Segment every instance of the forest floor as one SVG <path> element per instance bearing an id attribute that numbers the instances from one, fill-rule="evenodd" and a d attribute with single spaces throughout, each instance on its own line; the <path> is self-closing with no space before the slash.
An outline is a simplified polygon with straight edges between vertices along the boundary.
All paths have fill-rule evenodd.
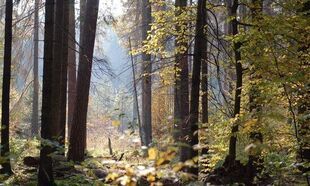
<path id="1" fill-rule="evenodd" d="M 193 176 L 182 171 L 184 168 L 192 166 L 195 162 L 189 161 L 182 163 L 178 162 L 177 151 L 173 145 L 169 145 L 169 140 L 165 139 L 160 139 L 153 148 L 146 150 L 141 149 L 137 133 L 120 132 L 114 129 L 109 130 L 108 128 L 95 129 L 90 127 L 89 131 L 88 144 L 89 154 L 84 162 L 80 164 L 75 164 L 72 162 L 68 162 L 66 158 L 62 155 L 53 155 L 54 161 L 54 175 L 56 184 L 61 186 L 80 185 L 94 185 L 98 186 L 103 185 L 165 185 L 169 186 L 188 185 L 204 185 L 209 184 L 211 174 L 215 184 L 217 180 L 225 180 L 225 176 L 224 172 L 218 171 L 219 174 L 214 174 L 215 167 L 209 167 L 208 158 L 199 158 L 201 174 L 198 181 L 194 182 Z M 23 185 L 28 186 L 37 185 L 37 177 L 39 149 L 39 141 L 31 139 L 26 140 L 24 139 L 18 140 L 14 139 L 12 145 L 13 156 L 12 161 L 14 175 L 10 177 L 0 176 L 0 186 L 2 181 L 6 185 Z M 305 177 L 298 169 L 290 169 L 282 163 L 274 165 L 277 169 L 271 170 L 264 182 L 265 184 L 276 185 L 307 185 Z M 242 173 L 236 176 L 244 177 L 246 175 Z M 105 131 L 105 133 L 100 133 L 97 131 Z M 111 141 L 109 146 L 109 137 Z"/>

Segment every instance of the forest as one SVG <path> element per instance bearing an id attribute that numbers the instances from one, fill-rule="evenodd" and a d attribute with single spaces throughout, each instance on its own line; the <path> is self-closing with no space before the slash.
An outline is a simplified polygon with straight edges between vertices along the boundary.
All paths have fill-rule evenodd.
<path id="1" fill-rule="evenodd" d="M 310 185 L 310 0 L 0 0 L 0 98 L 1 108 L 0 185 L 76 186 L 81 185 L 99 186 L 112 185 L 136 186 L 270 185 L 289 186 Z"/>

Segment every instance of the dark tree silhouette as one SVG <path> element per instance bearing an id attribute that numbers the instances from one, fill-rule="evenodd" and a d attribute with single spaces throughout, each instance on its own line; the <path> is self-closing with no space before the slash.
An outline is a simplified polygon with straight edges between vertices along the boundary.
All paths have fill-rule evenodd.
<path id="1" fill-rule="evenodd" d="M 12 173 L 10 162 L 9 154 L 10 154 L 9 132 L 10 124 L 10 83 L 11 74 L 12 46 L 12 18 L 13 6 L 13 2 L 12 0 L 8 0 L 6 1 L 5 16 L 5 34 L 4 55 L 3 76 L 2 99 L 1 125 L 1 157 L 5 158 L 6 161 L 1 164 L 3 168 L 1 169 L 1 173 L 11 175 Z"/>
<path id="2" fill-rule="evenodd" d="M 71 128 L 72 124 L 74 108 L 75 104 L 76 86 L 76 54 L 75 49 L 76 51 L 75 36 L 76 35 L 75 28 L 75 9 L 74 4 L 75 6 L 75 0 L 71 0 L 69 6 L 69 27 L 68 46 L 69 44 L 68 53 L 68 141 L 70 138 Z"/>
<path id="3" fill-rule="evenodd" d="M 53 100 L 52 99 L 52 87 L 53 65 L 53 47 L 54 25 L 54 15 L 55 7 L 54 9 L 55 0 L 47 0 L 45 4 L 45 21 L 44 44 L 44 55 L 43 78 L 43 86 L 42 105 L 41 128 L 41 137 L 42 139 L 41 144 L 40 157 L 38 177 L 38 185 L 42 186 L 51 185 L 54 183 L 53 173 L 52 166 L 52 159 L 49 155 L 53 152 L 51 146 L 47 145 L 46 140 L 52 140 L 53 132 L 54 128 L 52 120 L 51 110 L 52 110 L 51 104 Z"/>
<path id="4" fill-rule="evenodd" d="M 60 131 L 61 141 L 61 145 L 64 146 L 65 144 L 66 129 L 67 105 L 67 83 L 68 77 L 67 79 L 68 73 L 68 52 L 69 52 L 68 48 L 69 36 L 68 38 L 69 28 L 69 6 L 70 0 L 63 0 L 63 4 L 64 8 L 63 13 L 63 21 L 62 32 L 63 36 L 62 45 L 63 49 L 62 50 L 61 71 L 60 92 L 61 99 L 60 112 L 60 124 L 61 128 Z"/>
<path id="5" fill-rule="evenodd" d="M 61 115 L 60 113 L 62 112 L 61 107 L 62 102 L 61 93 L 61 87 L 63 60 L 63 53 L 64 47 L 63 43 L 64 37 L 64 1 L 62 0 L 56 0 L 55 8 L 54 35 L 53 56 L 54 54 L 53 61 L 53 65 L 52 72 L 53 70 L 52 83 L 52 98 L 53 100 L 51 104 L 52 110 L 51 108 L 52 116 L 52 122 L 54 126 L 54 132 L 53 137 L 58 140 L 59 143 L 62 144 L 63 140 L 62 141 L 63 136 L 61 136 L 63 133 L 63 127 L 61 121 Z"/>
<path id="6" fill-rule="evenodd" d="M 193 148 L 198 144 L 198 130 L 199 108 L 199 100 L 200 82 L 201 64 L 204 57 L 206 51 L 207 45 L 204 34 L 204 29 L 206 25 L 206 17 L 207 13 L 206 8 L 206 0 L 199 0 L 197 8 L 196 29 L 195 34 L 194 57 L 193 63 L 192 82 L 191 94 L 190 107 L 190 118 L 189 122 L 191 129 L 191 134 L 189 138 L 191 146 L 189 150 L 191 152 L 189 157 L 186 159 L 191 159 L 198 156 L 198 151 Z M 195 175 L 198 175 L 198 161 L 195 167 L 189 169 L 189 172 Z"/>

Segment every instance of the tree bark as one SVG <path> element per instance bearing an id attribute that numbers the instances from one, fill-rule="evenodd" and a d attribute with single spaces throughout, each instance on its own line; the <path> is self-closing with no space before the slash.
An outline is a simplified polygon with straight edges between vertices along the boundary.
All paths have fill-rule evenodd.
<path id="1" fill-rule="evenodd" d="M 62 102 L 61 93 L 62 68 L 63 60 L 63 51 L 64 47 L 63 45 L 64 21 L 63 17 L 64 13 L 64 1 L 62 0 L 56 0 L 55 7 L 55 11 L 54 34 L 54 38 L 53 53 L 54 57 L 52 70 L 53 71 L 52 82 L 52 99 L 53 99 L 51 107 L 53 108 L 51 109 L 52 115 L 52 121 L 54 126 L 53 135 L 52 137 L 60 143 L 58 144 L 62 144 L 63 142 L 62 130 L 63 128 L 61 121 L 61 106 Z"/>
<path id="2" fill-rule="evenodd" d="M 234 110 L 234 117 L 238 117 L 240 113 L 241 103 L 242 81 L 243 71 L 241 61 L 241 55 L 240 51 L 241 43 L 239 42 L 235 42 L 237 43 L 233 43 L 234 55 L 235 60 L 236 76 L 236 82 Z M 230 162 L 231 162 L 235 161 L 236 155 L 236 147 L 237 139 L 236 134 L 238 131 L 238 121 L 233 125 L 232 129 L 232 133 L 230 138 L 229 147 L 229 158 Z M 232 35 L 234 36 L 238 34 L 237 12 L 238 6 L 238 0 L 234 0 L 232 6 L 230 7 L 233 18 L 230 22 L 231 27 L 232 31 Z"/>
<path id="3" fill-rule="evenodd" d="M 152 107 L 151 109 L 152 103 L 152 93 L 151 78 L 152 68 L 151 59 L 151 55 L 144 52 L 142 54 L 142 71 L 143 75 L 142 80 L 142 121 L 141 121 L 143 133 L 144 134 L 142 144 L 144 146 L 148 146 L 152 141 Z M 148 31 L 151 29 L 151 25 L 150 25 L 152 20 L 151 13 L 151 3 L 147 0 L 142 0 L 142 41 L 146 40 L 148 35 Z"/>
<path id="4" fill-rule="evenodd" d="M 203 59 L 201 65 L 201 94 L 202 92 L 201 99 L 201 123 L 204 124 L 203 127 L 208 127 L 209 112 L 208 107 L 209 103 L 208 102 L 208 88 L 209 84 L 208 79 L 209 74 L 208 69 L 209 69 L 208 65 L 208 56 L 207 52 L 208 44 L 206 44 L 206 50 L 203 56 Z M 201 156 L 207 155 L 209 150 L 208 146 L 207 145 L 207 141 L 206 137 L 202 138 L 201 137 L 201 141 L 203 138 L 204 142 L 202 142 L 206 145 L 201 149 Z M 207 35 L 208 33 L 204 34 Z"/>
<path id="5" fill-rule="evenodd" d="M 202 93 L 201 98 L 201 109 L 202 107 L 201 122 L 204 123 L 208 123 L 208 115 L 209 117 L 208 108 L 208 84 L 209 86 L 208 79 L 208 74 L 209 76 L 208 67 L 208 60 L 207 51 L 207 47 L 206 45 L 206 50 L 204 54 L 203 59 L 201 66 L 201 89 Z"/>
<path id="6" fill-rule="evenodd" d="M 174 102 L 174 119 L 175 124 L 174 129 L 175 129 L 174 134 L 176 142 L 186 143 L 186 139 L 190 134 L 190 129 L 188 124 L 189 110 L 189 92 L 188 63 L 188 59 L 187 52 L 182 52 L 184 53 L 177 52 L 175 58 L 175 79 Z M 178 9 L 175 16 L 179 16 L 185 9 L 187 5 L 187 0 L 176 0 L 175 5 Z M 187 154 L 188 152 L 188 148 L 184 148 L 182 144 L 180 151 L 180 157 L 181 161 L 186 161 Z M 177 38 L 175 42 L 175 47 L 178 48 L 183 47 L 188 48 L 187 42 L 180 43 Z M 177 26 L 175 30 L 181 31 L 181 26 Z M 183 26 L 187 27 L 187 23 L 183 23 Z M 181 37 L 186 37 L 184 32 Z M 176 24 L 181 24 L 180 22 Z"/>
<path id="7" fill-rule="evenodd" d="M 86 147 L 86 128 L 88 103 L 90 83 L 91 75 L 92 63 L 94 47 L 96 33 L 96 29 L 98 13 L 99 0 L 87 0 L 86 6 L 85 23 L 83 29 L 83 35 L 80 52 L 79 61 L 77 86 L 76 103 L 80 107 L 75 107 L 69 147 L 68 156 L 68 160 L 79 161 L 83 161 Z"/>
<path id="8" fill-rule="evenodd" d="M 70 2 L 69 9 L 69 29 L 68 46 L 69 44 L 68 53 L 68 135 L 67 139 L 69 140 L 70 138 L 74 109 L 75 105 L 76 89 L 76 49 L 75 38 L 76 34 L 75 29 L 75 9 L 74 4 L 75 6 L 75 0 L 71 0 Z"/>
<path id="9" fill-rule="evenodd" d="M 41 137 L 42 139 L 41 144 L 40 157 L 38 177 L 38 185 L 43 186 L 50 185 L 54 184 L 52 160 L 51 156 L 48 155 L 53 152 L 51 146 L 46 144 L 46 140 L 52 141 L 53 132 L 54 128 L 53 127 L 51 111 L 52 109 L 51 105 L 52 99 L 52 93 L 53 59 L 53 46 L 54 26 L 54 22 L 55 0 L 47 0 L 45 4 L 45 21 L 44 44 L 44 55 L 43 78 L 43 88 L 42 105 L 41 128 Z"/>
<path id="10" fill-rule="evenodd" d="M 2 168 L 0 173 L 11 175 L 12 173 L 9 155 L 10 155 L 10 145 L 9 140 L 10 136 L 9 132 L 10 124 L 10 108 L 9 110 L 10 102 L 10 80 L 11 76 L 12 46 L 12 20 L 13 4 L 13 0 L 6 0 L 5 17 L 5 34 L 4 55 L 3 76 L 2 97 L 2 101 L 1 124 L 1 158 L 5 158 L 5 162 L 1 163 Z"/>
<path id="11" fill-rule="evenodd" d="M 61 129 L 60 133 L 61 139 L 61 144 L 64 148 L 65 144 L 66 134 L 66 130 L 67 102 L 67 87 L 68 83 L 67 79 L 68 73 L 68 54 L 69 50 L 68 46 L 69 38 L 68 33 L 69 35 L 69 6 L 70 0 L 63 0 L 63 4 L 64 8 L 62 32 L 63 36 L 62 46 L 63 46 L 62 54 L 61 69 L 60 93 L 61 98 L 60 113 L 60 123 Z"/>
<path id="12" fill-rule="evenodd" d="M 39 132 L 39 85 L 38 65 L 38 50 L 39 30 L 39 16 L 38 18 L 39 10 L 39 0 L 35 0 L 34 22 L 34 36 L 33 40 L 34 44 L 33 67 L 33 79 L 34 77 L 33 84 L 33 93 L 32 118 L 32 122 L 31 133 L 32 137 L 37 136 Z"/>
<path id="13" fill-rule="evenodd" d="M 201 64 L 205 54 L 207 46 L 207 42 L 206 42 L 204 33 L 204 29 L 206 25 L 206 18 L 207 14 L 206 7 L 206 0 L 198 0 L 196 26 L 195 36 L 194 55 L 193 65 L 192 80 L 191 98 L 190 103 L 190 120 L 189 120 L 191 135 L 189 139 L 190 141 L 191 148 L 189 149 L 190 153 L 190 157 L 187 157 L 187 159 L 191 159 L 198 156 L 198 151 L 194 149 L 194 146 L 198 145 L 198 129 L 199 107 L 199 100 L 200 82 Z M 198 162 L 195 163 L 196 166 L 190 169 L 189 168 L 189 172 L 193 174 L 198 176 Z"/>
<path id="14" fill-rule="evenodd" d="M 87 0 L 80 0 L 80 18 L 79 16 L 80 24 L 80 28 L 79 32 L 80 30 L 79 42 L 80 46 L 82 46 L 81 43 L 82 45 L 83 35 L 83 31 L 85 19 L 86 7 Z"/>

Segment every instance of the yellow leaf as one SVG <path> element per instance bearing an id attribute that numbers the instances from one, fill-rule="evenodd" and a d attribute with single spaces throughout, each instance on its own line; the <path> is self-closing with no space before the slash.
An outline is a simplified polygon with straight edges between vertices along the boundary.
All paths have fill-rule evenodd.
<path id="1" fill-rule="evenodd" d="M 106 180 L 107 181 L 113 180 L 112 181 L 116 180 L 119 176 L 117 173 L 116 173 L 111 173 L 107 175 Z"/>
<path id="2" fill-rule="evenodd" d="M 155 182 L 156 181 L 156 177 L 153 175 L 151 174 L 147 176 L 147 181 L 151 182 Z"/>
<path id="3" fill-rule="evenodd" d="M 151 160 L 155 160 L 156 159 L 158 154 L 158 150 L 155 148 L 151 148 L 149 149 L 148 150 L 148 159 Z"/>
<path id="4" fill-rule="evenodd" d="M 163 164 L 166 160 L 167 159 L 165 159 L 161 157 L 162 158 L 159 158 L 156 162 L 157 167 L 158 166 Z"/>
<path id="5" fill-rule="evenodd" d="M 134 169 L 129 166 L 126 166 L 125 170 L 126 168 L 126 174 L 129 176 L 133 176 L 135 173 Z"/>
<path id="6" fill-rule="evenodd" d="M 113 120 L 112 123 L 112 125 L 116 127 L 120 126 L 121 122 L 118 120 Z"/>
<path id="7" fill-rule="evenodd" d="M 174 173 L 175 172 L 179 172 L 184 166 L 185 165 L 181 162 L 177 163 L 173 168 Z"/>

